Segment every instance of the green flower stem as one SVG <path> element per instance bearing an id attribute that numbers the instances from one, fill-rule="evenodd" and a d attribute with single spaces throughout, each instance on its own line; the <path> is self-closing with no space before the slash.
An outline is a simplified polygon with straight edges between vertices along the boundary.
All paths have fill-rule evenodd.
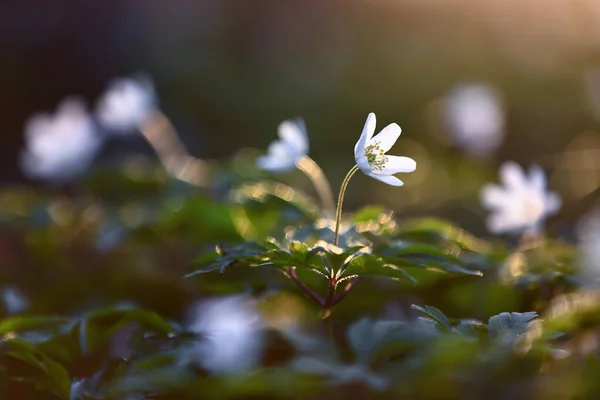
<path id="1" fill-rule="evenodd" d="M 208 163 L 200 159 L 190 156 L 180 139 L 174 127 L 166 115 L 159 111 L 155 111 L 140 125 L 140 131 L 147 142 L 151 145 L 167 172 L 178 179 L 200 187 L 209 187 L 209 175 L 210 169 Z"/>
<path id="2" fill-rule="evenodd" d="M 338 242 L 339 230 L 341 220 L 342 212 L 342 207 L 345 193 L 347 186 L 349 182 L 352 177 L 359 169 L 356 164 L 348 173 L 345 178 L 342 184 L 338 198 L 336 213 L 336 220 L 334 236 L 333 244 L 337 246 Z"/>
<path id="3" fill-rule="evenodd" d="M 297 168 L 305 174 L 311 181 L 317 193 L 321 200 L 325 213 L 329 217 L 331 217 L 335 211 L 335 203 L 331 187 L 323 171 L 313 159 L 307 156 L 303 156 L 297 163 Z"/>

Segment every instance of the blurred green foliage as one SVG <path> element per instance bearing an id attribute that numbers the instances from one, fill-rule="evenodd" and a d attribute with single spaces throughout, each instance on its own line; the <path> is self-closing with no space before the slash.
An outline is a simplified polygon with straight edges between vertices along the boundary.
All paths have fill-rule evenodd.
<path id="1" fill-rule="evenodd" d="M 0 394 L 6 399 L 90 399 L 295 398 L 380 398 L 449 399 L 464 398 L 523 399 L 594 398 L 600 395 L 597 378 L 600 324 L 600 293 L 587 287 L 577 274 L 575 246 L 553 238 L 517 246 L 478 238 L 449 221 L 433 218 L 398 218 L 379 206 L 369 206 L 344 216 L 339 247 L 330 244 L 333 236 L 331 222 L 319 217 L 319 207 L 312 198 L 278 182 L 221 171 L 214 190 L 200 190 L 169 178 L 160 170 L 150 168 L 134 175 L 122 170 L 98 170 L 86 180 L 62 191 L 32 190 L 21 187 L 4 187 L 0 194 L 0 244 L 2 285 L 18 287 L 27 301 L 26 311 L 0 318 Z M 258 365 L 236 374 L 216 373 L 188 360 L 195 355 L 190 349 L 203 338 L 186 323 L 186 314 L 195 301 L 244 292 L 257 302 L 266 339 Z M 338 285 L 328 294 L 332 277 Z"/>

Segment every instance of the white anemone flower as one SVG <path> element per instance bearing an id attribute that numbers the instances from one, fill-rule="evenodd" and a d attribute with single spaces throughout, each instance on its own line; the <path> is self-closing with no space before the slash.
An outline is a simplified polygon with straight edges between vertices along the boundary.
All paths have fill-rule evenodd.
<path id="1" fill-rule="evenodd" d="M 219 374 L 233 374 L 240 373 L 254 366 L 260 359 L 264 340 L 262 332 L 263 322 L 251 299 L 244 295 L 240 295 L 209 300 L 193 308 L 191 317 L 192 321 L 187 328 L 201 335 L 202 339 L 187 353 L 187 362 L 198 363 L 211 372 Z"/>
<path id="2" fill-rule="evenodd" d="M 490 85 L 473 83 L 459 85 L 452 89 L 445 99 L 444 107 L 445 120 L 452 138 L 456 145 L 469 154 L 480 157 L 489 155 L 496 151 L 503 141 L 504 136 L 505 114 L 497 90 Z"/>
<path id="3" fill-rule="evenodd" d="M 398 139 L 401 133 L 401 129 L 397 124 L 393 123 L 385 127 L 379 134 L 374 137 L 376 125 L 376 117 L 374 113 L 370 113 L 368 116 L 359 140 L 355 146 L 355 158 L 358 168 L 367 175 L 390 185 L 395 186 L 402 186 L 404 183 L 393 175 L 399 173 L 407 173 L 415 171 L 416 167 L 416 161 L 408 157 L 390 156 L 386 154 Z"/>
<path id="4" fill-rule="evenodd" d="M 268 154 L 257 159 L 257 166 L 263 170 L 275 173 L 282 173 L 287 172 L 297 167 L 300 161 L 308 154 L 309 148 L 309 143 L 305 125 L 302 119 L 295 120 L 287 120 L 281 123 L 278 127 L 278 132 L 279 140 L 273 141 L 268 148 Z"/>
<path id="5" fill-rule="evenodd" d="M 75 179 L 87 171 L 103 143 L 103 137 L 99 132 L 83 101 L 76 98 L 69 98 L 60 103 L 55 114 L 53 115 L 43 113 L 32 116 L 25 125 L 25 134 L 26 147 L 21 156 L 21 168 L 28 177 L 60 183 Z"/>
<path id="6" fill-rule="evenodd" d="M 13 315 L 21 312 L 27 309 L 29 304 L 28 300 L 18 287 L 11 285 L 6 286 L 0 291 L 1 295 L 7 315 Z"/>
<path id="7" fill-rule="evenodd" d="M 149 78 L 142 76 L 134 78 L 123 78 L 117 79 L 111 82 L 106 90 L 99 100 L 96 109 L 96 116 L 102 127 L 110 131 L 128 133 L 134 131 L 156 110 L 157 104 L 157 100 L 153 85 Z"/>
<path id="8" fill-rule="evenodd" d="M 560 209 L 561 199 L 557 193 L 547 191 L 546 177 L 542 169 L 536 165 L 531 167 L 528 176 L 519 165 L 513 162 L 506 162 L 501 167 L 499 172 L 500 180 L 503 186 L 488 184 L 481 189 L 481 203 L 493 213 L 487 221 L 488 229 L 493 233 L 501 233 L 505 232 L 522 233 L 528 232 L 534 234 L 538 234 L 542 227 L 544 219 L 548 216 L 556 213 Z"/>

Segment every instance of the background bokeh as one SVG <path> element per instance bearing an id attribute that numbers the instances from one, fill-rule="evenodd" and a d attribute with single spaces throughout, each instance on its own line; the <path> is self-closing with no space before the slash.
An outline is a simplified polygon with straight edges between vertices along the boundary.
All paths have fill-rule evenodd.
<path id="1" fill-rule="evenodd" d="M 275 136 L 277 125 L 284 119 L 300 116 L 306 119 L 311 141 L 311 156 L 321 165 L 336 188 L 352 163 L 352 150 L 368 112 L 376 112 L 380 127 L 397 121 L 404 132 L 392 153 L 413 157 L 420 163 L 417 173 L 405 176 L 406 188 L 397 190 L 364 177 L 349 189 L 348 205 L 353 208 L 366 203 L 380 203 L 403 214 L 437 214 L 465 223 L 468 228 L 482 232 L 485 213 L 478 205 L 477 193 L 484 182 L 496 180 L 497 166 L 504 160 L 514 160 L 522 164 L 540 163 L 550 175 L 550 187 L 562 194 L 567 228 L 575 222 L 571 210 L 579 208 L 579 199 L 600 185 L 598 154 L 600 139 L 594 108 L 600 86 L 594 87 L 593 71 L 600 60 L 600 7 L 595 0 L 508 1 L 436 0 L 291 1 L 183 0 L 168 1 L 145 0 L 41 2 L 12 0 L 0 3 L 0 112 L 2 131 L 0 150 L 0 179 L 5 182 L 23 180 L 18 165 L 24 123 L 32 113 L 52 109 L 66 95 L 80 95 L 92 105 L 110 79 L 142 71 L 153 77 L 163 110 L 172 120 L 192 154 L 206 159 L 226 159 L 246 147 L 264 149 Z M 452 144 L 440 116 L 440 100 L 458 84 L 481 81 L 498 89 L 506 113 L 505 138 L 497 153 L 484 157 L 469 157 Z M 140 137 L 110 142 L 98 162 L 110 162 L 114 154 L 152 152 Z M 310 191 L 309 183 L 299 173 L 281 178 Z"/>
<path id="2" fill-rule="evenodd" d="M 598 0 L 86 0 L 4 0 L 0 5 L 0 398 L 63 399 L 103 398 L 107 392 L 156 397 L 152 391 L 170 393 L 160 399 L 213 398 L 268 398 L 261 393 L 293 393 L 293 398 L 367 397 L 390 382 L 388 398 L 546 398 L 598 398 L 600 362 L 600 211 L 600 4 Z M 332 221 L 323 218 L 310 181 L 299 170 L 279 175 L 257 170 L 255 161 L 276 137 L 278 125 L 289 118 L 304 117 L 310 140 L 310 156 L 323 168 L 335 191 L 355 161 L 353 151 L 369 111 L 377 114 L 378 130 L 395 121 L 404 132 L 390 153 L 416 159 L 417 171 L 399 176 L 406 185 L 397 189 L 358 173 L 348 188 L 339 243 L 333 238 Z M 563 208 L 547 222 L 543 234 L 493 235 L 485 229 L 488 213 L 478 197 L 484 184 L 498 181 L 498 167 L 511 160 L 525 167 L 538 163 L 548 175 L 548 188 L 563 198 Z M 135 129 L 118 131 L 103 124 L 95 106 L 113 80 L 140 73 L 152 80 L 161 112 L 155 112 L 153 92 L 132 106 Z M 526 218 L 550 202 L 543 193 L 529 205 L 526 190 L 506 205 L 510 219 Z M 68 96 L 80 96 L 93 117 L 72 100 L 61 107 L 66 117 L 54 124 L 31 116 L 52 111 Z M 291 364 L 306 352 L 318 357 L 301 372 Z M 248 369 L 247 381 L 230 378 L 227 374 Z M 168 120 L 193 158 L 179 148 Z M 152 86 L 141 80 L 128 82 L 149 91 Z M 96 157 L 89 172 L 86 157 Z"/>

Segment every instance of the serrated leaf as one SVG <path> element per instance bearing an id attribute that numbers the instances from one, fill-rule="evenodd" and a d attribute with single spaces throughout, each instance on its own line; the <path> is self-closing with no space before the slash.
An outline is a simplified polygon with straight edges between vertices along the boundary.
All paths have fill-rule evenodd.
<path id="1" fill-rule="evenodd" d="M 383 258 L 385 261 L 398 267 L 411 267 L 432 268 L 436 268 L 442 271 L 450 273 L 456 273 L 473 276 L 483 276 L 482 272 L 478 270 L 467 269 L 457 264 L 450 263 L 445 260 L 441 260 L 437 258 L 418 257 L 414 256 L 396 257 L 387 256 Z"/>
<path id="2" fill-rule="evenodd" d="M 421 257 L 426 256 L 437 257 L 443 259 L 448 259 L 457 260 L 454 256 L 445 252 L 438 247 L 428 244 L 417 244 L 412 243 L 401 246 L 392 246 L 384 250 L 381 254 L 384 255 L 392 255 L 397 257 L 406 256 L 419 256 Z"/>
<path id="3" fill-rule="evenodd" d="M 364 365 L 368 365 L 377 348 L 383 344 L 387 336 L 403 324 L 398 321 L 391 321 L 381 320 L 373 321 L 368 318 L 363 318 L 349 326 L 347 331 L 347 335 L 349 343 L 355 354 L 358 363 Z"/>
<path id="4" fill-rule="evenodd" d="M 408 281 L 412 283 L 419 283 L 416 279 L 412 277 L 409 273 L 394 265 L 388 264 L 382 259 L 376 256 L 369 254 L 362 254 L 351 261 L 347 266 L 343 272 L 342 277 L 361 276 L 379 276 L 404 281 Z"/>
<path id="5" fill-rule="evenodd" d="M 501 342 L 507 343 L 511 343 L 519 336 L 528 330 L 530 321 L 534 319 L 539 315 L 535 312 L 528 312 L 524 313 L 512 312 L 513 313 L 505 312 L 501 313 L 501 314 L 491 317 L 488 322 L 488 329 L 491 337 Z"/>
<path id="6" fill-rule="evenodd" d="M 478 337 L 483 334 L 487 334 L 488 330 L 488 326 L 479 321 L 475 320 L 461 320 L 458 324 L 453 327 L 454 331 L 462 334 L 468 336 L 474 336 Z"/>
<path id="7" fill-rule="evenodd" d="M 415 310 L 424 316 L 432 320 L 438 324 L 441 328 L 447 331 L 452 331 L 452 325 L 448 319 L 440 310 L 432 306 L 428 306 L 422 307 L 414 304 L 410 307 Z"/>
<path id="8" fill-rule="evenodd" d="M 212 272 L 217 270 L 222 273 L 223 273 L 227 267 L 231 266 L 236 260 L 224 260 L 222 261 L 218 261 L 214 263 L 205 266 L 183 276 L 182 279 L 186 279 L 198 275 Z"/>

